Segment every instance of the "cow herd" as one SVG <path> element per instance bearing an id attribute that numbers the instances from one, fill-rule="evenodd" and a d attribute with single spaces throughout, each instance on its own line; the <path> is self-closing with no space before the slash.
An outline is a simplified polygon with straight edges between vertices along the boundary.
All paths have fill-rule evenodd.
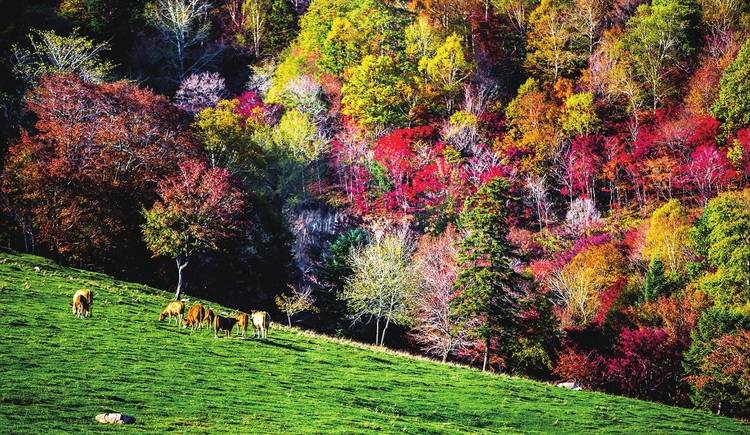
<path id="1" fill-rule="evenodd" d="M 213 328 L 214 337 L 218 338 L 220 333 L 230 338 L 233 328 L 237 326 L 239 335 L 246 337 L 248 324 L 251 320 L 255 338 L 267 338 L 270 321 L 270 315 L 264 311 L 251 311 L 250 315 L 242 312 L 238 312 L 232 315 L 223 315 L 215 314 L 211 308 L 198 303 L 192 305 L 185 314 L 185 301 L 174 301 L 167 304 L 158 317 L 160 321 L 174 318 L 177 325 L 181 325 L 185 328 L 190 327 L 193 331 L 204 327 Z M 90 317 L 93 304 L 93 293 L 87 289 L 81 289 L 74 294 L 72 306 L 72 312 L 78 318 Z"/>

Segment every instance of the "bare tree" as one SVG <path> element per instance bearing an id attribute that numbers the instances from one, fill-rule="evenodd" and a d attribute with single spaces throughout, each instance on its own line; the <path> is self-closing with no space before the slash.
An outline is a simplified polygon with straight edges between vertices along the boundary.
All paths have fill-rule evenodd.
<path id="1" fill-rule="evenodd" d="M 525 186 L 530 195 L 530 199 L 533 201 L 538 220 L 539 229 L 541 230 L 549 221 L 549 216 L 551 205 L 548 195 L 546 180 L 546 176 L 531 175 L 527 175 L 525 182 Z"/>
<path id="2" fill-rule="evenodd" d="M 319 312 L 318 308 L 314 305 L 316 300 L 312 294 L 312 287 L 306 286 L 299 288 L 288 283 L 288 288 L 290 289 L 290 293 L 284 293 L 276 297 L 276 304 L 279 309 L 286 314 L 288 322 L 288 326 L 292 327 L 292 317 L 298 314 L 306 311 L 315 312 Z"/>
<path id="3" fill-rule="evenodd" d="M 171 47 L 171 61 L 177 76 L 177 81 L 181 81 L 186 75 L 204 66 L 215 58 L 221 49 L 203 51 L 193 62 L 188 62 L 188 51 L 192 48 L 202 45 L 209 35 L 210 25 L 208 14 L 210 10 L 210 3 L 205 0 L 158 0 L 156 5 L 151 15 L 151 21 Z"/>
<path id="4" fill-rule="evenodd" d="M 80 76 L 83 80 L 96 83 L 104 81 L 109 75 L 114 66 L 110 63 L 101 59 L 99 55 L 109 50 L 108 42 L 96 43 L 86 37 L 78 36 L 76 28 L 69 36 L 61 36 L 50 30 L 33 30 L 28 36 L 31 50 L 15 46 L 11 48 L 14 64 L 14 73 L 22 79 L 30 83 L 34 82 L 44 74 L 59 72 L 71 72 Z"/>
<path id="5" fill-rule="evenodd" d="M 444 363 L 449 355 L 470 344 L 465 329 L 460 327 L 461 321 L 451 304 L 456 293 L 454 283 L 457 271 L 456 257 L 457 251 L 455 244 L 459 238 L 452 226 L 441 235 L 436 237 L 426 236 L 421 240 L 416 255 L 416 265 L 420 275 L 421 282 L 417 300 L 415 317 L 416 321 L 414 329 L 411 334 L 426 353 L 441 357 Z"/>
<path id="6" fill-rule="evenodd" d="M 391 323 L 405 325 L 410 324 L 418 286 L 418 277 L 410 261 L 410 246 L 405 238 L 394 235 L 386 235 L 381 239 L 365 247 L 352 249 L 349 261 L 353 271 L 340 296 L 346 302 L 353 321 L 369 320 L 374 319 L 376 332 L 375 344 L 383 345 L 387 330 Z"/>
<path id="7" fill-rule="evenodd" d="M 248 35 L 256 57 L 261 54 L 263 38 L 267 32 L 268 22 L 268 14 L 272 7 L 271 0 L 225 0 L 225 6 L 232 26 L 236 34 L 241 36 L 243 40 Z"/>

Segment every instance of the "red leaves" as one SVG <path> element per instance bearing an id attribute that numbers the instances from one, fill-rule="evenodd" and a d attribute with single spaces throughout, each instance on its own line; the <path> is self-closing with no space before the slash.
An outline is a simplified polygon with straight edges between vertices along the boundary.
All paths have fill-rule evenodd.
<path id="1" fill-rule="evenodd" d="M 160 199 L 156 207 L 162 207 L 164 212 L 176 215 L 184 224 L 182 230 L 194 238 L 194 244 L 215 250 L 217 241 L 231 237 L 241 225 L 244 209 L 244 201 L 242 192 L 232 179 L 228 171 L 222 167 L 207 168 L 205 163 L 195 160 L 187 160 L 180 163 L 179 169 L 175 175 L 164 179 L 159 184 L 158 191 Z"/>
<path id="2" fill-rule="evenodd" d="M 640 328 L 638 329 L 626 329 L 621 332 L 616 356 L 607 362 L 607 371 L 609 379 L 619 391 L 630 396 L 651 400 L 670 401 L 676 400 L 682 394 L 682 369 L 681 365 L 682 349 L 678 344 L 669 339 L 669 334 L 664 329 L 654 328 Z"/>
<path id="3" fill-rule="evenodd" d="M 23 132 L 18 143 L 12 146 L 7 157 L 3 189 L 11 205 L 33 231 L 37 241 L 46 248 L 65 254 L 70 259 L 102 266 L 111 261 L 118 272 L 122 270 L 122 257 L 133 257 L 125 251 L 129 248 L 140 249 L 139 209 L 154 202 L 157 180 L 175 171 L 178 159 L 195 154 L 196 149 L 177 111 L 165 98 L 126 82 L 99 84 L 87 83 L 72 75 L 52 75 L 44 78 L 28 97 L 28 108 L 37 118 L 35 134 Z"/>

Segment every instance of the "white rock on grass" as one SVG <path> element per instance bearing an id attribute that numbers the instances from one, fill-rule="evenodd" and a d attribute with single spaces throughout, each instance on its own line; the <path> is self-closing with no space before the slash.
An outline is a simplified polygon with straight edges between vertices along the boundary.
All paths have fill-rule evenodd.
<path id="1" fill-rule="evenodd" d="M 579 391 L 582 389 L 581 387 L 578 383 L 574 382 L 561 382 L 556 385 L 557 387 L 569 389 L 577 391 Z"/>
<path id="2" fill-rule="evenodd" d="M 106 424 L 130 424 L 135 422 L 135 417 L 118 413 L 105 413 L 103 414 L 99 414 L 95 417 L 96 421 Z"/>

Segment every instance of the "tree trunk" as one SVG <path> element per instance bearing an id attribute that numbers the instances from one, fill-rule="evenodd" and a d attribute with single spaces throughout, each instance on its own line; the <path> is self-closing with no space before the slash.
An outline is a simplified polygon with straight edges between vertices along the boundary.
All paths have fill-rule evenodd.
<path id="1" fill-rule="evenodd" d="M 489 353 L 490 343 L 490 339 L 488 336 L 485 343 L 486 347 L 485 348 L 483 362 L 482 371 L 486 371 L 488 365 Z"/>
<path id="2" fill-rule="evenodd" d="M 387 319 L 387 320 L 381 334 L 380 341 L 380 345 L 383 346 L 384 344 L 384 339 L 387 328 L 388 328 L 390 319 Z"/>
<path id="3" fill-rule="evenodd" d="M 189 262 L 188 260 L 184 260 L 184 262 L 178 257 L 176 260 L 178 271 L 178 282 L 176 291 L 175 296 L 175 300 L 179 300 L 183 289 L 184 279 L 184 270 L 187 266 Z"/>
<path id="4" fill-rule="evenodd" d="M 376 320 L 376 333 L 375 344 L 378 345 L 379 343 L 379 334 L 380 330 L 379 326 L 380 322 L 380 318 L 378 317 Z"/>
<path id="5" fill-rule="evenodd" d="M 443 363 L 446 363 L 448 358 L 449 350 L 447 349 L 445 349 L 443 353 L 442 360 Z"/>
<path id="6" fill-rule="evenodd" d="M 291 329 L 292 324 L 291 323 L 291 317 L 287 312 L 288 325 Z"/>

